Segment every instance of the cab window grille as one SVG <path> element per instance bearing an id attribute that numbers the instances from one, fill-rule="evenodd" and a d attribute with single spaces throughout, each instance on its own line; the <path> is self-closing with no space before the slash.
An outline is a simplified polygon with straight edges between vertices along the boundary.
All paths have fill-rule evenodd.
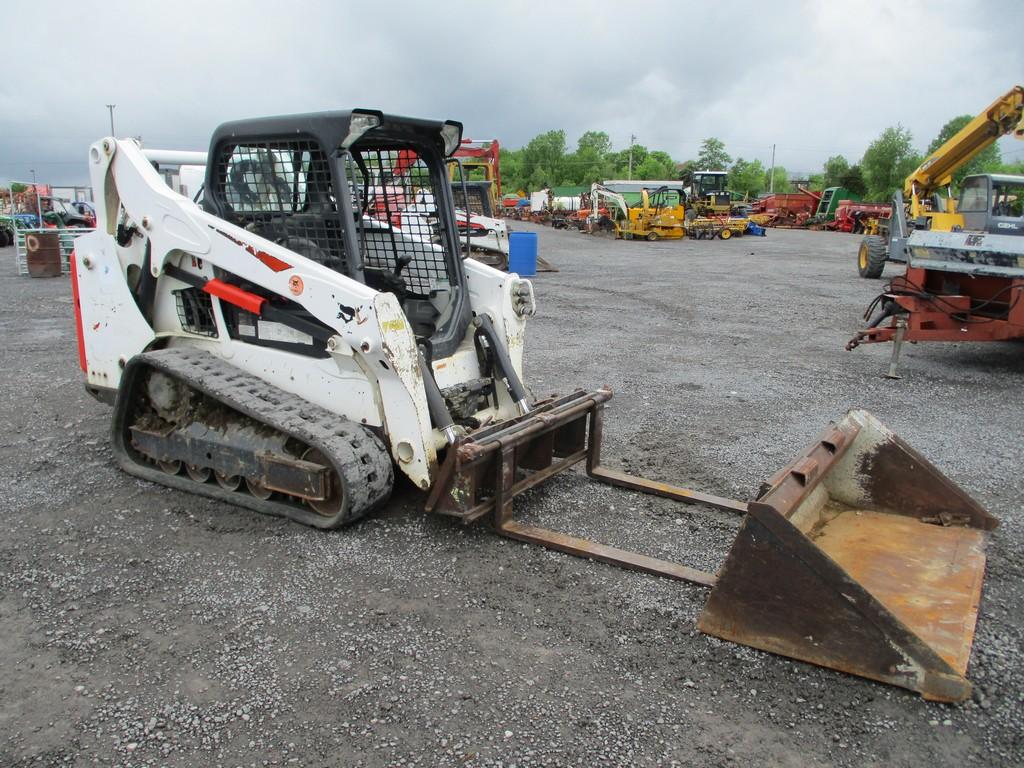
<path id="1" fill-rule="evenodd" d="M 236 223 L 295 252 L 345 274 L 350 274 L 350 261 L 344 247 L 342 224 L 333 192 L 328 158 L 315 141 L 297 140 L 257 141 L 226 146 L 219 152 L 217 181 L 220 197 L 228 207 Z"/>
<path id="2" fill-rule="evenodd" d="M 218 334 L 212 308 L 212 304 L 210 295 L 196 287 L 173 291 L 175 298 L 179 321 L 183 330 L 191 333 L 215 338 Z"/>
<path id="3" fill-rule="evenodd" d="M 413 149 L 374 149 L 355 149 L 348 171 L 353 183 L 353 207 L 362 214 L 359 219 L 359 237 L 365 267 L 394 271 L 399 259 L 409 262 L 400 272 L 410 293 L 422 296 L 429 295 L 431 291 L 448 289 L 454 283 L 448 269 L 453 260 L 447 252 L 451 233 L 444 232 L 445 218 L 438 214 L 438 207 L 442 202 L 435 188 L 435 180 L 426 164 Z"/>
<path id="4" fill-rule="evenodd" d="M 472 214 L 476 215 L 487 216 L 484 204 L 484 191 L 479 187 L 471 186 L 467 186 L 466 190 L 469 201 L 469 209 Z M 466 210 L 466 204 L 462 186 L 460 182 L 456 181 L 452 184 L 452 190 L 454 198 L 454 203 L 456 208 L 462 210 Z"/>

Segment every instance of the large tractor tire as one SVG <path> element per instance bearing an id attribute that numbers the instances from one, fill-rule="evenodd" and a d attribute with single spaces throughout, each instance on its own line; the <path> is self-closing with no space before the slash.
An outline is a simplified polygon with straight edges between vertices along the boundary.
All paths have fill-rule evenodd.
<path id="1" fill-rule="evenodd" d="M 888 259 L 887 245 L 884 239 L 878 236 L 866 236 L 861 242 L 858 254 L 858 271 L 861 278 L 877 279 L 882 276 L 885 264 Z"/>

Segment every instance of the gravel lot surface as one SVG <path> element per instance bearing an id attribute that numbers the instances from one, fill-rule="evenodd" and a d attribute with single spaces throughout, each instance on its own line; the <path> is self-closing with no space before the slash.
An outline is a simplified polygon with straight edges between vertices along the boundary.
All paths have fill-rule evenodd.
<path id="1" fill-rule="evenodd" d="M 417 494 L 401 488 L 386 510 L 342 532 L 325 534 L 135 480 L 114 468 L 107 435 L 110 410 L 84 395 L 77 367 L 69 281 L 18 278 L 12 248 L 0 251 L 2 389 L 0 594 L 0 765 L 306 766 L 1019 765 L 1024 761 L 1024 619 L 1022 615 L 1024 359 L 1022 344 L 908 346 L 899 382 L 883 379 L 889 347 L 842 348 L 881 283 L 856 277 L 852 235 L 775 230 L 729 241 L 628 243 L 539 228 L 541 253 L 562 270 L 535 279 L 540 307 L 528 333 L 527 380 L 537 395 L 608 384 L 615 390 L 605 425 L 607 463 L 742 499 L 849 407 L 866 407 L 922 451 L 1003 522 L 991 538 L 987 577 L 970 671 L 976 698 L 962 706 L 930 704 L 911 693 L 719 641 L 695 630 L 705 590 L 552 553 L 419 513 Z M 740 522 L 732 516 L 604 487 L 573 471 L 534 491 L 519 504 L 528 520 L 708 569 L 718 567 Z"/>

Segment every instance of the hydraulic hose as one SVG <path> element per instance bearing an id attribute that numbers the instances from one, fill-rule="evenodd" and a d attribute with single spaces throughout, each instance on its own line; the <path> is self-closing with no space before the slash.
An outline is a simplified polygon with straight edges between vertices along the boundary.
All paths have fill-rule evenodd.
<path id="1" fill-rule="evenodd" d="M 455 426 L 442 394 L 431 369 L 421 349 L 419 349 L 419 364 L 423 380 L 430 418 L 434 426 L 442 431 L 450 445 L 455 443 L 457 437 Z"/>
<path id="2" fill-rule="evenodd" d="M 513 366 L 503 339 L 499 338 L 490 317 L 485 314 L 481 314 L 475 319 L 478 326 L 477 338 L 483 337 L 494 356 L 494 362 L 499 375 L 522 414 L 527 414 L 530 410 L 527 393 Z"/>
<path id="3" fill-rule="evenodd" d="M 882 308 L 880 314 L 870 322 L 868 324 L 867 328 L 875 328 L 879 325 L 886 319 L 894 314 L 896 306 L 896 301 L 888 300 L 882 304 Z"/>
<path id="4" fill-rule="evenodd" d="M 136 304 L 147 323 L 152 326 L 153 320 L 153 312 L 156 294 L 157 278 L 152 273 L 152 247 L 151 240 L 147 237 L 145 245 L 144 255 L 139 280 L 132 294 Z"/>

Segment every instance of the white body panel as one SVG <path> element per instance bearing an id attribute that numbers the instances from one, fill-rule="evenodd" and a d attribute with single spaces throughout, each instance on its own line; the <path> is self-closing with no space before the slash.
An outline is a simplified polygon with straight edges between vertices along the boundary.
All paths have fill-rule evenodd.
<path id="1" fill-rule="evenodd" d="M 470 224 L 482 227 L 487 231 L 486 235 L 471 237 L 470 242 L 472 248 L 500 254 L 507 257 L 509 253 L 508 229 L 505 220 L 477 215 L 470 216 Z M 457 217 L 460 224 L 466 220 L 463 211 L 457 211 Z"/>

